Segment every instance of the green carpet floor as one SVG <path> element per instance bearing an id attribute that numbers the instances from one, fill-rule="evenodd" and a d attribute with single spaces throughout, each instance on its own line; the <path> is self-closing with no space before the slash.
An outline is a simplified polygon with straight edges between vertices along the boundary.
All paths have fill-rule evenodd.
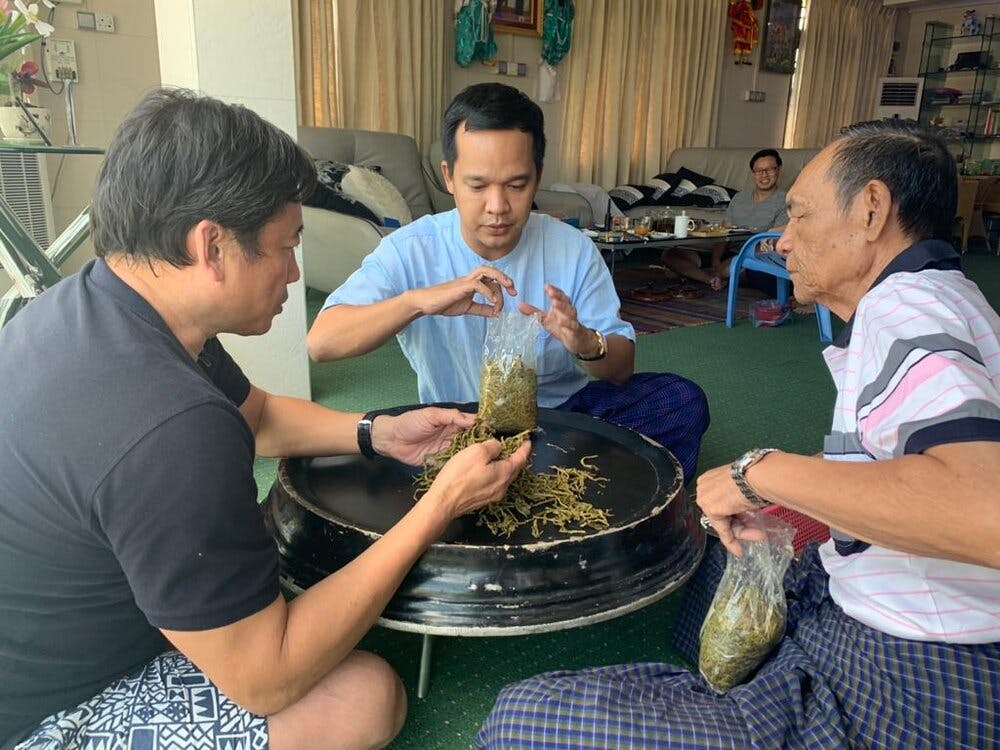
<path id="1" fill-rule="evenodd" d="M 673 371 L 700 383 L 708 395 L 712 420 L 701 449 L 700 470 L 727 463 L 748 447 L 776 446 L 789 451 L 812 454 L 820 449 L 832 412 L 834 390 L 823 361 L 814 316 L 805 316 L 777 329 L 755 329 L 742 320 L 731 330 L 720 324 L 675 329 L 638 338 L 636 371 Z M 430 692 L 423 701 L 416 698 L 421 637 L 375 628 L 360 645 L 383 656 L 395 667 L 407 685 L 410 701 L 409 720 L 392 748 L 423 750 L 468 748 L 479 724 L 503 684 L 543 671 L 637 661 L 677 661 L 669 645 L 672 616 L 679 602 L 676 593 L 638 612 L 608 622 L 559 633 L 503 638 L 440 638 L 435 640 Z M 356 410 L 416 402 L 415 379 L 394 340 L 360 359 L 311 366 L 314 400 L 339 409 Z M 1000 258 L 972 252 L 963 258 L 967 272 L 980 286 L 994 307 L 1000 307 Z M 274 480 L 274 461 L 259 460 L 255 471 L 262 496 Z M 321 303 L 324 295 L 309 291 L 310 321 Z"/>

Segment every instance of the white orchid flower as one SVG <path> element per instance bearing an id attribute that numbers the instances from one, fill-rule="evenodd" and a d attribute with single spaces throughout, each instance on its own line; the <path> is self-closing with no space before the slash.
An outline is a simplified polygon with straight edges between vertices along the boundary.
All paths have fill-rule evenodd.
<path id="1" fill-rule="evenodd" d="M 15 7 L 20 14 L 24 16 L 28 22 L 34 25 L 38 33 L 47 38 L 54 30 L 54 26 L 40 19 L 38 15 L 38 3 L 32 3 L 26 6 L 22 0 L 14 0 Z M 42 0 L 50 7 L 54 7 L 49 4 L 46 0 Z"/>

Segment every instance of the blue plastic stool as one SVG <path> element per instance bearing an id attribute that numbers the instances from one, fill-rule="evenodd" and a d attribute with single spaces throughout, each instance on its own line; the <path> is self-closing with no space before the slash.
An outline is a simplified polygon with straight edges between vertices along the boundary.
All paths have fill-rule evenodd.
<path id="1" fill-rule="evenodd" d="M 727 327 L 733 327 L 735 320 L 735 307 L 738 290 L 738 280 L 741 269 L 749 269 L 769 274 L 777 277 L 777 300 L 784 305 L 790 296 L 790 275 L 785 266 L 784 258 L 776 253 L 761 256 L 756 253 L 757 246 L 763 240 L 781 237 L 779 232 L 760 232 L 748 238 L 737 255 L 731 260 L 726 318 Z M 817 324 L 821 341 L 829 344 L 833 340 L 830 310 L 821 304 L 815 304 Z"/>

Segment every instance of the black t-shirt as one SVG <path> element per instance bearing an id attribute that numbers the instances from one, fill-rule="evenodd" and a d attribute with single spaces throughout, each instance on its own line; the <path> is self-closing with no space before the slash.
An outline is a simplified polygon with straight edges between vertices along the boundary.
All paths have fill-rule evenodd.
<path id="1" fill-rule="evenodd" d="M 31 302 L 0 331 L 0 748 L 20 738 L 51 713 L 76 705 L 170 647 L 157 629 L 200 630 L 227 625 L 261 610 L 277 598 L 277 553 L 258 508 L 253 473 L 254 439 L 237 406 L 246 399 L 251 385 L 217 340 L 210 340 L 194 362 L 154 309 L 98 259 Z"/>

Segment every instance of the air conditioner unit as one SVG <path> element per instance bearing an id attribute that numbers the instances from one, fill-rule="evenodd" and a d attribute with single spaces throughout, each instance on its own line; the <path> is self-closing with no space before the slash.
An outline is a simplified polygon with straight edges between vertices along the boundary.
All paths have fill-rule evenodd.
<path id="1" fill-rule="evenodd" d="M 9 206 L 27 231 L 44 250 L 48 247 L 54 235 L 53 213 L 44 158 L 41 154 L 2 152 L 0 156 L 0 195 Z"/>
<path id="2" fill-rule="evenodd" d="M 875 119 L 896 118 L 918 120 L 923 83 L 923 78 L 886 77 L 879 80 L 876 100 Z"/>

